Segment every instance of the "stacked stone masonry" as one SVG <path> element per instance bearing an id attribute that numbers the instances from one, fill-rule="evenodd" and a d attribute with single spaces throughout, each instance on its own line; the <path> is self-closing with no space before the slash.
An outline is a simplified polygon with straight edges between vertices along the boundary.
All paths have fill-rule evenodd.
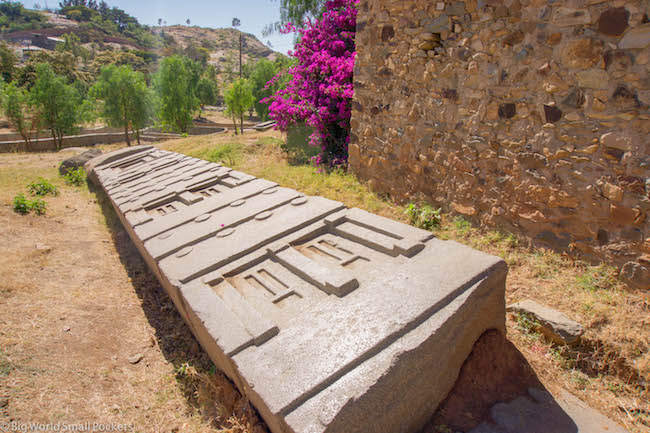
<path id="1" fill-rule="evenodd" d="M 650 179 L 650 38 L 650 1 L 556 0 L 455 1 L 361 0 L 359 7 L 351 143 L 349 147 L 351 170 L 370 182 L 375 189 L 401 201 L 426 201 L 479 223 L 527 236 L 535 243 L 593 262 L 605 260 L 622 268 L 622 277 L 636 288 L 650 289 Z"/>
<path id="2" fill-rule="evenodd" d="M 490 329 L 505 330 L 504 290 L 507 271 L 504 261 L 450 241 L 440 241 L 427 232 L 319 197 L 307 197 L 295 191 L 216 164 L 142 145 L 103 155 L 88 162 L 86 167 L 92 180 L 104 189 L 130 236 L 191 329 L 213 360 L 251 400 L 273 433 L 364 433 L 411 433 L 423 426 L 453 385 L 462 364 L 481 334 Z"/>

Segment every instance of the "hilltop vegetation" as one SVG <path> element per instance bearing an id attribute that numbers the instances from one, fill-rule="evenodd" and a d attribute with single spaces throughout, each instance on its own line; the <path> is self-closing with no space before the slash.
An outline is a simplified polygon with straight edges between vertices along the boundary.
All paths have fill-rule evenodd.
<path id="1" fill-rule="evenodd" d="M 232 28 L 214 29 L 176 25 L 167 27 L 162 18 L 158 20 L 159 26 L 150 26 L 139 23 L 137 19 L 118 7 L 110 7 L 104 0 L 98 3 L 93 0 L 64 0 L 59 4 L 60 8 L 56 12 L 27 10 L 18 2 L 4 0 L 0 5 L 0 32 L 5 40 L 18 45 L 36 35 L 62 38 L 73 34 L 84 47 L 94 54 L 105 51 L 126 50 L 148 62 L 156 61 L 160 57 L 175 55 L 185 55 L 193 59 L 216 65 L 222 64 L 238 56 L 240 31 Z M 252 34 L 242 33 L 243 57 L 245 61 L 255 61 L 264 58 L 275 60 L 277 53 L 264 45 Z"/>

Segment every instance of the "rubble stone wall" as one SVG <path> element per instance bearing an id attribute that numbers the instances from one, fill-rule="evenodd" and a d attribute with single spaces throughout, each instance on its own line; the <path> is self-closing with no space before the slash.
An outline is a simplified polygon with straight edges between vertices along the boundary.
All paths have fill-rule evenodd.
<path id="1" fill-rule="evenodd" d="M 462 1 L 366 0 L 360 1 L 356 40 L 357 48 L 349 169 L 398 201 L 425 201 L 462 215 L 476 223 L 499 228 L 529 237 L 533 242 L 591 261 L 605 260 L 622 268 L 622 276 L 636 287 L 650 289 L 650 221 L 646 216 L 650 209 L 650 70 L 650 2 L 646 0 L 508 0 Z"/>

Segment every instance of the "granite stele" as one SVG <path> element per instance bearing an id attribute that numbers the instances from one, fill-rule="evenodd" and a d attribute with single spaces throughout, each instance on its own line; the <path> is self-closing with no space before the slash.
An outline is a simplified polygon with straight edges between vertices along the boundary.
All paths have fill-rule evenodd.
<path id="1" fill-rule="evenodd" d="M 454 242 L 437 240 L 431 233 L 320 197 L 311 197 L 220 165 L 144 145 L 99 156 L 85 166 L 92 180 L 104 189 L 130 236 L 174 302 L 189 327 L 216 364 L 253 403 L 273 433 L 411 433 L 423 426 L 453 385 L 475 341 L 488 329 L 505 330 L 504 292 L 507 267 L 503 261 Z"/>

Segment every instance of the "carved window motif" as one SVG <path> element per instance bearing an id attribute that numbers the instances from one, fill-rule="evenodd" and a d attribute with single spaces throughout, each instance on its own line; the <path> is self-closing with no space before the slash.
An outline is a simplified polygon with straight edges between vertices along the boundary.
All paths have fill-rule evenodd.
<path id="1" fill-rule="evenodd" d="M 215 186 L 212 186 L 196 192 L 200 195 L 207 198 L 215 195 L 219 193 Z"/>
<path id="2" fill-rule="evenodd" d="M 262 267 L 244 278 L 246 282 L 257 289 L 274 304 L 278 304 L 285 299 L 291 296 L 297 296 L 298 298 L 302 298 L 302 296 L 274 275 Z"/>
<path id="3" fill-rule="evenodd" d="M 330 234 L 324 236 L 320 236 L 306 243 L 293 247 L 298 251 L 315 262 L 327 265 L 337 265 L 349 269 L 353 269 L 370 260 L 352 251 L 353 244 Z"/>
<path id="4" fill-rule="evenodd" d="M 281 328 L 285 326 L 293 319 L 314 304 L 326 298 L 327 294 L 320 289 L 283 266 L 271 260 L 267 259 L 243 271 L 230 276 L 226 275 L 224 280 L 212 286 L 213 290 L 222 297 L 226 286 L 230 286 L 239 293 L 244 300 L 264 317 Z"/>
<path id="5" fill-rule="evenodd" d="M 192 193 L 200 197 L 208 198 L 216 195 L 222 192 L 224 187 L 217 181 L 206 186 L 206 185 L 201 186 L 198 188 L 190 190 Z"/>
<path id="6" fill-rule="evenodd" d="M 170 203 L 166 203 L 161 205 L 155 206 L 146 210 L 149 215 L 156 217 L 164 216 L 171 213 L 178 211 L 178 202 L 172 202 Z"/>
<path id="7" fill-rule="evenodd" d="M 156 209 L 156 210 L 160 216 L 164 215 L 177 211 L 177 208 L 172 204 L 168 204 L 161 206 Z"/>

